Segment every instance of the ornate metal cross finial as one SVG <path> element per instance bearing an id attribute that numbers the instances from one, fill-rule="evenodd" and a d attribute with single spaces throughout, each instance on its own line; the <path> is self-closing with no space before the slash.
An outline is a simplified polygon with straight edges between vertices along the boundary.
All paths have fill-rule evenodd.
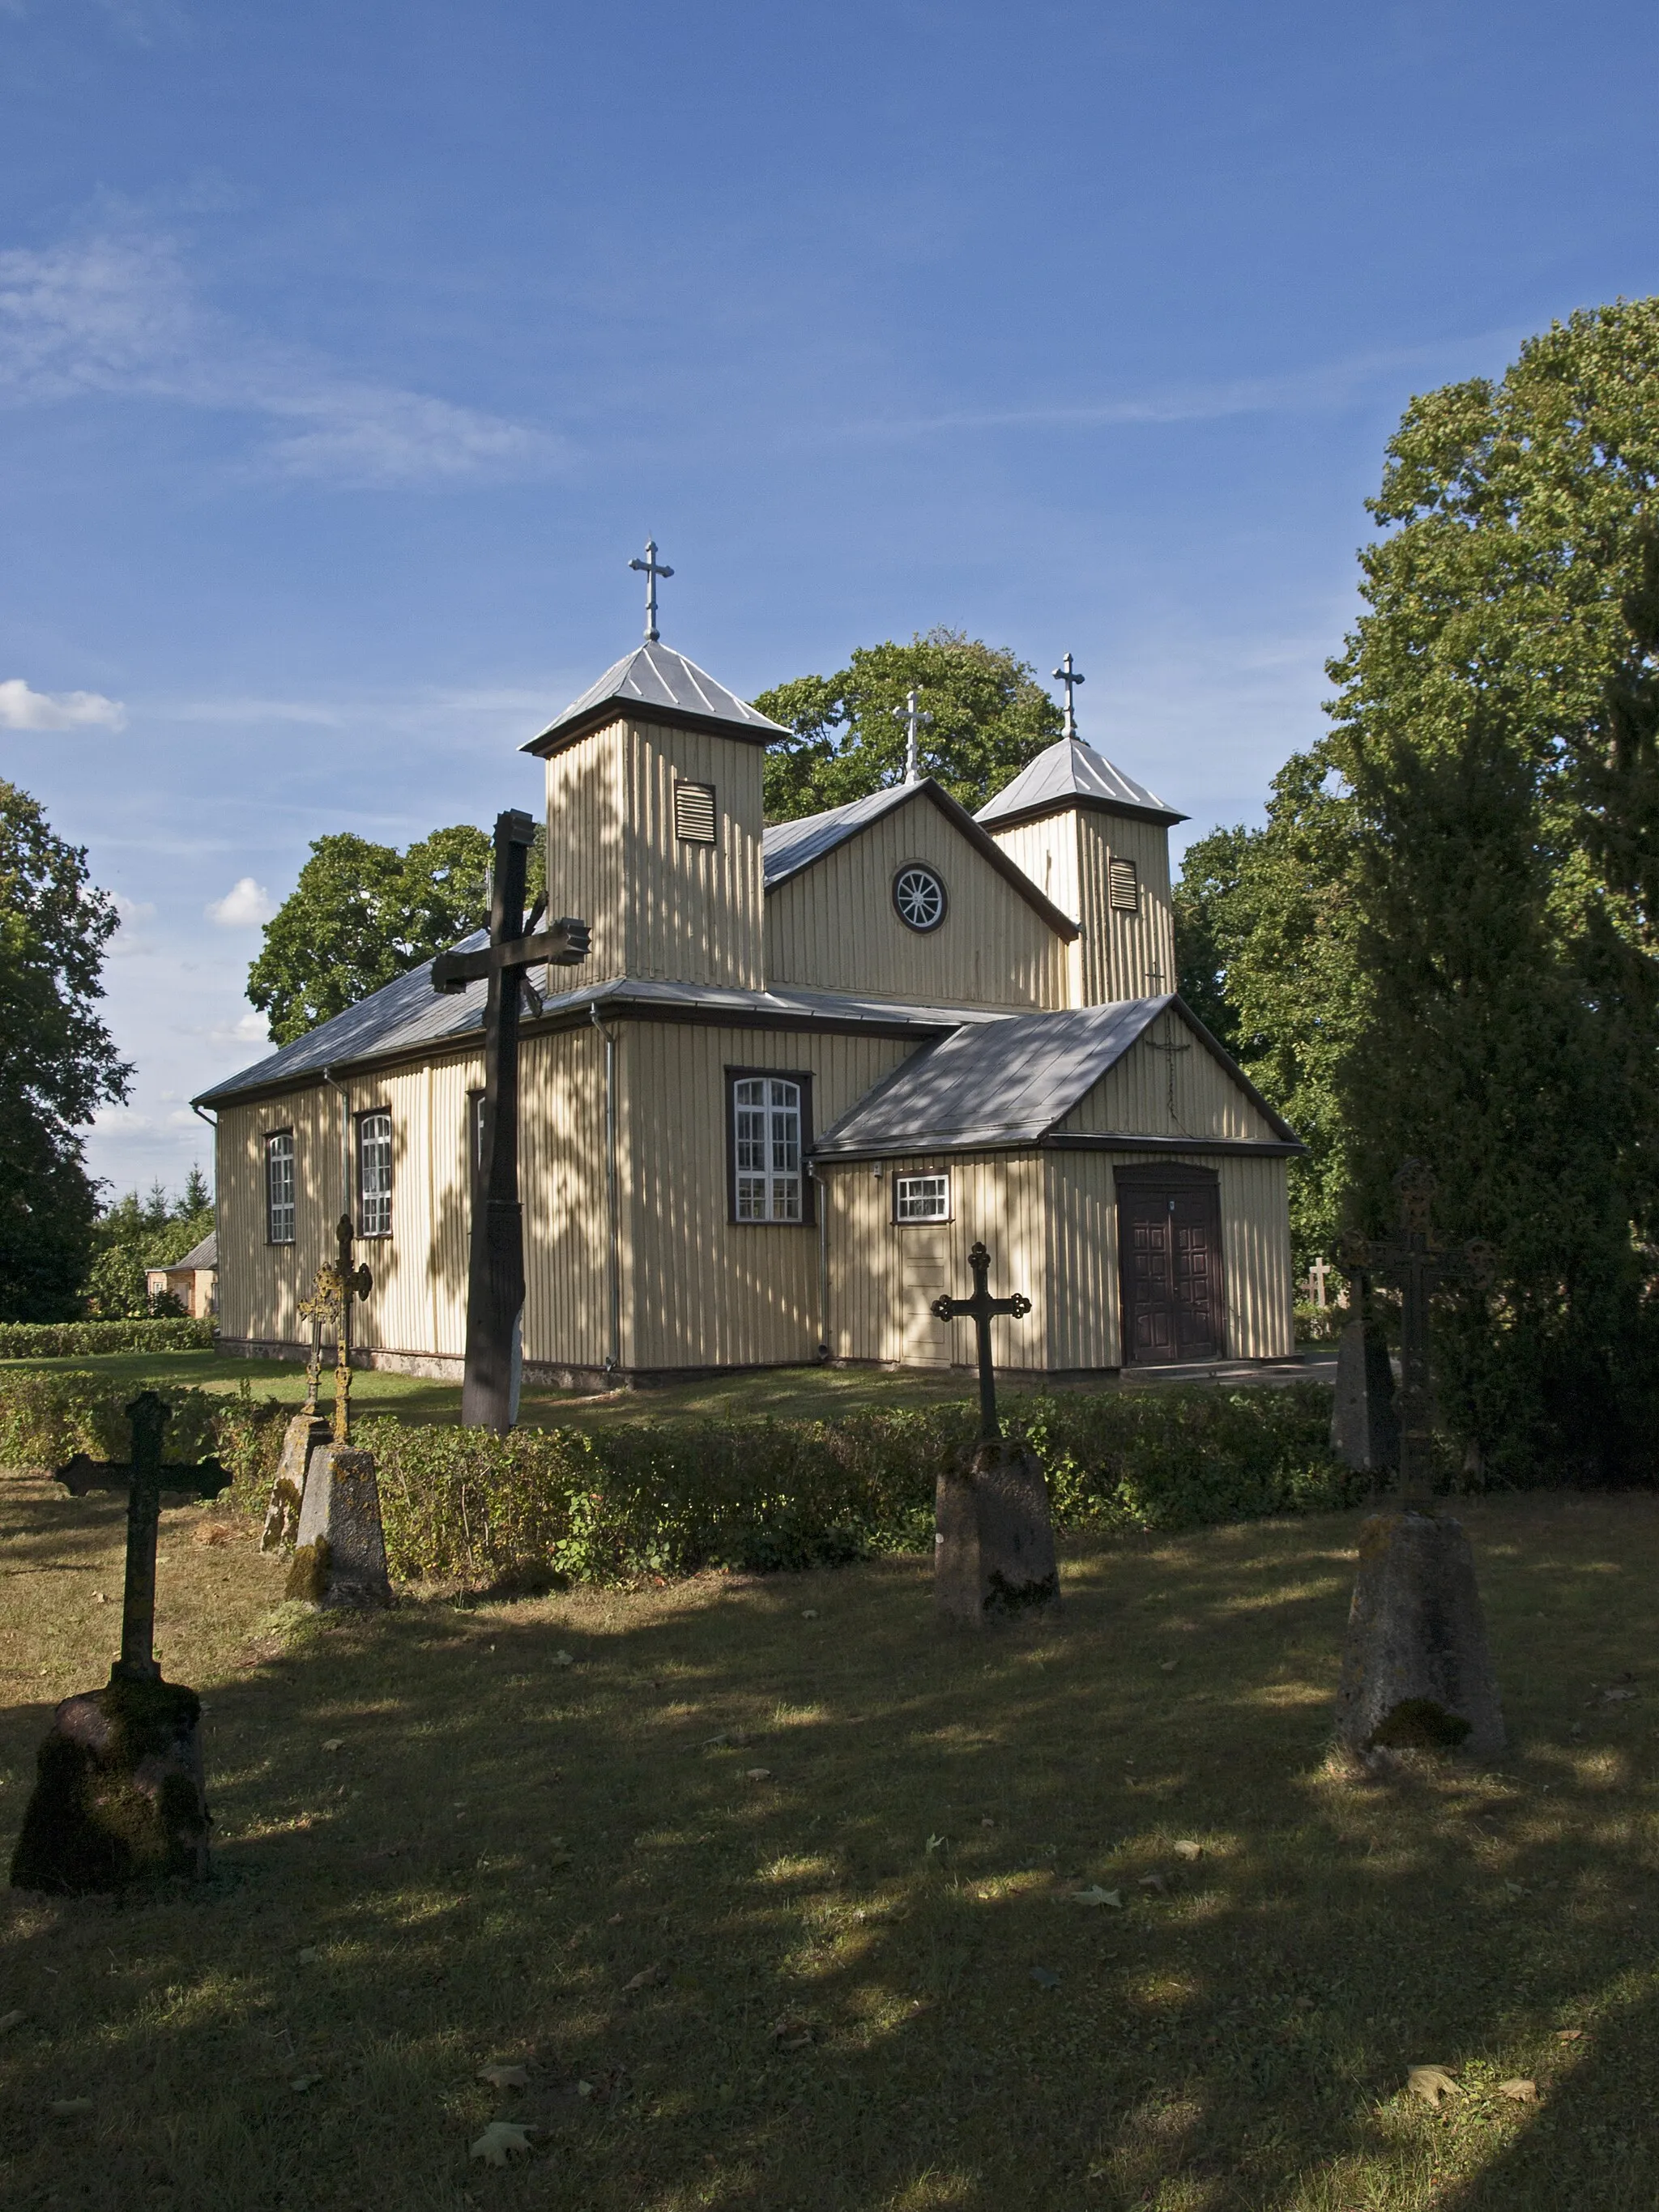
<path id="1" fill-rule="evenodd" d="M 989 1254 L 982 1242 L 975 1242 L 969 1250 L 969 1261 L 975 1285 L 973 1296 L 963 1300 L 944 1296 L 933 1301 L 930 1310 L 942 1321 L 968 1316 L 975 1322 L 981 1405 L 981 1437 L 987 1441 L 996 1441 L 1001 1436 L 995 1398 L 991 1339 L 991 1319 L 999 1314 L 1020 1318 L 1031 1310 L 1031 1300 L 1019 1292 L 1005 1298 L 993 1298 L 988 1292 Z"/>
<path id="2" fill-rule="evenodd" d="M 1078 733 L 1074 707 L 1074 689 L 1086 680 L 1082 673 L 1075 670 L 1072 653 L 1068 651 L 1064 656 L 1061 663 L 1053 672 L 1054 678 L 1063 683 L 1066 694 L 1062 736 L 1066 738 L 1074 740 Z"/>
<path id="3" fill-rule="evenodd" d="M 933 716 L 919 709 L 920 687 L 913 687 L 908 691 L 905 705 L 890 709 L 891 716 L 906 723 L 906 745 L 904 785 L 910 786 L 920 781 L 920 767 L 918 731 L 921 725 L 933 725 Z"/>
<path id="4" fill-rule="evenodd" d="M 647 539 L 644 559 L 633 558 L 629 564 L 631 570 L 645 573 L 647 579 L 647 600 L 645 638 L 647 642 L 660 641 L 658 624 L 657 579 L 672 577 L 674 571 L 672 567 L 657 562 L 658 550 L 654 540 Z"/>

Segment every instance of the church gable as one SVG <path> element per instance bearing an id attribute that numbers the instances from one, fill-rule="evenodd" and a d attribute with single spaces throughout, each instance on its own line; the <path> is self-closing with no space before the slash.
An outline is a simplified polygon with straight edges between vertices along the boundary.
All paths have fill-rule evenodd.
<path id="1" fill-rule="evenodd" d="M 1055 1142 L 1121 1136 L 1157 1139 L 1173 1145 L 1240 1144 L 1290 1152 L 1302 1150 L 1291 1128 L 1261 1097 L 1234 1063 L 1176 1000 L 1164 1000 L 1156 1015 L 1054 1127 Z"/>
<path id="2" fill-rule="evenodd" d="M 945 1004 L 1059 1008 L 1066 1003 L 1066 947 L 1075 929 L 944 793 L 926 781 L 880 793 L 808 821 L 775 825 L 767 833 L 766 959 L 769 983 Z"/>

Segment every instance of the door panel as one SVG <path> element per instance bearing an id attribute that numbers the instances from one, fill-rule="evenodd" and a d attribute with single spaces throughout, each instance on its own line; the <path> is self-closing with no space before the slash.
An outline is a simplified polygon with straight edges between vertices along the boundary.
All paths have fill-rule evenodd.
<path id="1" fill-rule="evenodd" d="M 1126 1364 L 1152 1364 L 1224 1356 L 1225 1346 L 1218 1195 L 1214 1184 L 1182 1182 L 1161 1187 L 1142 1183 L 1119 1191 L 1123 1353 Z"/>
<path id="2" fill-rule="evenodd" d="M 929 1311 L 933 1299 L 952 1291 L 949 1276 L 948 1230 L 945 1225 L 933 1229 L 919 1224 L 907 1224 L 900 1232 L 903 1360 L 908 1364 L 945 1366 L 951 1364 L 954 1324 L 941 1322 Z"/>

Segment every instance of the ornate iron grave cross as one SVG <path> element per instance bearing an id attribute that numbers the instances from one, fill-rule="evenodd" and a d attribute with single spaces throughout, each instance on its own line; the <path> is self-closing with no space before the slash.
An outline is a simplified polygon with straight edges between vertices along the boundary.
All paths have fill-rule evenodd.
<path id="1" fill-rule="evenodd" d="M 991 1340 L 992 1316 L 1005 1314 L 1019 1319 L 1031 1310 L 1031 1300 L 1019 1292 L 1005 1298 L 993 1298 L 988 1292 L 989 1254 L 982 1242 L 975 1242 L 968 1256 L 975 1283 L 974 1295 L 963 1300 L 944 1296 L 933 1302 L 931 1311 L 940 1319 L 947 1322 L 960 1317 L 972 1318 L 975 1322 L 981 1408 L 981 1439 L 994 1442 L 1001 1436 L 996 1405 Z"/>
<path id="2" fill-rule="evenodd" d="M 1082 673 L 1075 670 L 1072 653 L 1068 651 L 1064 656 L 1061 663 L 1052 673 L 1054 678 L 1063 683 L 1066 694 L 1062 736 L 1069 740 L 1076 738 L 1078 732 L 1074 708 L 1074 689 L 1086 680 Z"/>
<path id="3" fill-rule="evenodd" d="M 1399 1492 L 1407 1511 L 1432 1514 L 1433 1407 L 1430 1322 L 1431 1300 L 1436 1290 L 1455 1284 L 1479 1286 L 1491 1280 L 1495 1256 L 1492 1246 L 1478 1239 L 1453 1252 L 1437 1248 L 1430 1242 L 1434 1176 L 1425 1162 L 1408 1158 L 1394 1179 L 1401 1198 L 1401 1233 L 1395 1243 L 1379 1242 L 1347 1231 L 1339 1241 L 1338 1264 L 1355 1282 L 1355 1310 L 1363 1312 L 1366 1279 L 1373 1275 L 1401 1292 L 1401 1379 L 1399 1400 L 1400 1424 Z"/>
<path id="4" fill-rule="evenodd" d="M 495 830 L 489 945 L 477 951 L 445 952 L 433 964 L 434 989 L 454 994 L 480 977 L 487 979 L 483 1042 L 485 1087 L 472 1212 L 462 1414 L 463 1424 L 507 1432 L 514 1422 L 513 1346 L 525 1293 L 518 1159 L 518 1052 L 520 991 L 527 968 L 545 963 L 574 966 L 588 957 L 590 933 L 587 922 L 567 916 L 536 933 L 539 907 L 526 929 L 524 916 L 527 854 L 535 827 L 529 814 L 514 809 L 498 815 Z"/>
<path id="5" fill-rule="evenodd" d="M 231 1484 L 232 1476 L 211 1456 L 195 1466 L 161 1462 L 161 1432 L 173 1411 L 152 1391 L 146 1391 L 125 1408 L 131 1424 L 132 1456 L 129 1463 L 101 1462 L 79 1453 L 55 1476 L 76 1497 L 94 1489 L 125 1489 L 129 1496 L 121 1655 L 112 1668 L 112 1680 L 150 1681 L 161 1680 L 161 1669 L 153 1654 L 156 1553 L 161 1491 L 181 1491 L 206 1498 L 216 1497 Z"/>
<path id="6" fill-rule="evenodd" d="M 920 781 L 919 729 L 921 725 L 931 726 L 934 719 L 931 714 L 921 711 L 919 706 L 920 687 L 908 690 L 904 706 L 893 708 L 889 711 L 894 719 L 903 720 L 906 726 L 906 744 L 904 783 L 907 787 Z"/>
<path id="7" fill-rule="evenodd" d="M 659 642 L 658 623 L 657 580 L 670 578 L 675 574 L 672 567 L 659 563 L 656 558 L 658 549 L 653 540 L 647 539 L 645 559 L 632 558 L 629 565 L 631 570 L 644 573 L 647 578 L 645 638 L 647 642 Z"/>
<path id="8" fill-rule="evenodd" d="M 351 1301 L 354 1297 L 365 1300 L 373 1286 L 373 1276 L 366 1263 L 353 1270 L 349 1262 L 354 1237 L 351 1216 L 343 1213 L 337 1224 L 337 1261 L 333 1270 L 326 1271 L 333 1276 L 332 1290 L 338 1301 L 336 1343 L 337 1349 L 332 1441 L 341 1446 L 349 1443 L 349 1411 L 351 1374 L 349 1358 Z"/>

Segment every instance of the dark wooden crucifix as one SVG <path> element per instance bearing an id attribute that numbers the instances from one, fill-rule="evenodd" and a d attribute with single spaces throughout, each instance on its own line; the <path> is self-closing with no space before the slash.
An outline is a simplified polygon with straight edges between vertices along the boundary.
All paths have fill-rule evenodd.
<path id="1" fill-rule="evenodd" d="M 1401 1200 L 1401 1233 L 1394 1242 L 1382 1242 L 1346 1231 L 1338 1243 L 1339 1265 L 1354 1280 L 1356 1309 L 1362 1311 L 1368 1280 L 1374 1277 L 1399 1289 L 1401 1295 L 1401 1376 L 1400 1393 L 1399 1492 L 1406 1511 L 1432 1513 L 1434 1405 L 1431 1358 L 1430 1304 L 1435 1291 L 1455 1285 L 1480 1285 L 1491 1280 L 1495 1256 L 1492 1245 L 1474 1240 L 1455 1252 L 1433 1246 L 1430 1238 L 1434 1176 L 1424 1161 L 1408 1158 L 1394 1179 Z"/>
<path id="2" fill-rule="evenodd" d="M 173 1412 L 155 1392 L 147 1390 L 125 1409 L 131 1424 L 131 1460 L 126 1463 L 97 1462 L 79 1453 L 55 1475 L 74 1496 L 98 1488 L 128 1491 L 127 1534 L 121 1655 L 112 1668 L 112 1680 L 159 1681 L 161 1672 L 153 1653 L 156 1552 L 161 1492 L 182 1492 L 210 1499 L 228 1487 L 233 1477 L 211 1456 L 195 1466 L 162 1463 L 161 1433 Z"/>
<path id="3" fill-rule="evenodd" d="M 971 1297 L 963 1300 L 945 1296 L 933 1301 L 930 1310 L 940 1319 L 947 1322 L 961 1317 L 972 1318 L 975 1323 L 981 1409 L 981 1439 L 994 1442 L 1001 1437 L 996 1404 L 991 1342 L 992 1316 L 1003 1314 L 1019 1319 L 1031 1310 L 1031 1300 L 1019 1292 L 1005 1298 L 993 1298 L 988 1292 L 989 1254 L 982 1242 L 975 1242 L 968 1255 L 975 1287 Z"/>
<path id="4" fill-rule="evenodd" d="M 514 1420 L 514 1343 L 526 1292 L 518 1170 L 518 1042 L 521 988 L 527 969 L 538 964 L 575 965 L 588 957 L 590 933 L 587 922 L 565 916 L 538 933 L 540 904 L 526 926 L 524 916 L 527 857 L 535 833 L 531 816 L 512 809 L 498 816 L 495 830 L 489 945 L 471 951 L 444 952 L 433 964 L 434 989 L 455 994 L 479 978 L 487 979 L 483 1047 L 485 1085 L 472 1210 L 462 1415 L 463 1424 L 507 1432 Z"/>

